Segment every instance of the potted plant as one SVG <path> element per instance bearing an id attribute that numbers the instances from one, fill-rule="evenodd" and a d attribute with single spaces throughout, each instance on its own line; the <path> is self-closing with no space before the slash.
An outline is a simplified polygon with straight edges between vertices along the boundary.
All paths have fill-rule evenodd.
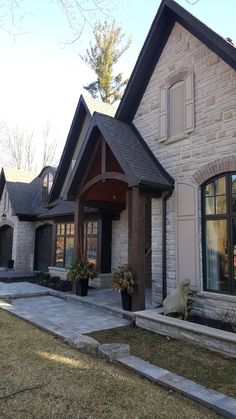
<path id="1" fill-rule="evenodd" d="M 122 304 L 123 309 L 131 311 L 132 307 L 132 296 L 135 286 L 135 279 L 134 275 L 132 271 L 132 267 L 128 264 L 123 264 L 118 267 L 118 269 L 113 272 L 112 277 L 112 287 L 113 289 L 117 289 L 121 294 Z"/>
<path id="2" fill-rule="evenodd" d="M 87 259 L 80 259 L 78 258 L 71 266 L 68 270 L 67 273 L 67 280 L 72 283 L 72 289 L 75 294 L 82 296 L 86 296 L 88 291 L 88 286 L 89 278 L 93 279 L 97 277 L 97 272 L 94 264 L 89 262 Z"/>

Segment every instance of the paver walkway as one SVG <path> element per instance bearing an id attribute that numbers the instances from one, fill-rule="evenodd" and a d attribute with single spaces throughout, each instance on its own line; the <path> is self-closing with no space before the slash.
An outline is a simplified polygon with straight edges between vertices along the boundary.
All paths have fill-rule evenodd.
<path id="1" fill-rule="evenodd" d="M 44 287 L 29 283 L 15 283 L 7 284 L 0 282 L 0 307 L 30 322 L 67 340 L 81 336 L 83 334 L 95 331 L 113 328 L 130 324 L 131 321 L 125 319 L 106 310 L 102 310 L 99 306 L 90 305 L 78 300 L 73 301 L 72 295 L 69 301 L 65 300 L 62 293 L 58 293 Z M 224 417 L 234 419 L 236 418 L 236 399 L 226 396 L 222 394 L 206 388 L 192 381 L 172 373 L 133 356 L 122 356 L 118 362 L 148 379 L 157 383 L 173 389 L 198 402 L 213 410 Z M 13 298 L 6 301 L 6 297 Z M 61 299 L 55 295 L 61 295 Z"/>
<path id="2" fill-rule="evenodd" d="M 48 288 L 29 283 L 15 283 L 7 284 L 0 282 L 0 298 L 12 297 L 11 302 L 0 301 L 0 307 L 8 311 L 13 313 L 22 318 L 28 320 L 42 328 L 64 338 L 72 338 L 78 335 L 100 330 L 104 330 L 127 325 L 132 322 L 123 318 L 108 311 L 104 311 L 96 307 L 92 307 L 87 304 L 84 304 L 78 301 L 68 301 L 49 294 L 54 292 Z M 59 293 L 62 297 L 64 293 Z"/>

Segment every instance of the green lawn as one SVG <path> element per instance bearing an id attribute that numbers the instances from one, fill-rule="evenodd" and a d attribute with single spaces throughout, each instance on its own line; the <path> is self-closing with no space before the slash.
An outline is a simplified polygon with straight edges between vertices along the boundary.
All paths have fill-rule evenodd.
<path id="1" fill-rule="evenodd" d="M 0 309 L 0 418 L 7 419 L 26 419 L 30 418 L 41 419 L 55 418 L 60 419 L 70 418 L 85 419 L 114 419 L 177 418 L 195 419 L 217 418 L 215 414 L 174 392 L 166 390 L 120 368 L 95 357 L 84 354 L 71 348 L 56 338 L 43 332 L 5 312 Z"/>
<path id="2" fill-rule="evenodd" d="M 229 396 L 236 397 L 236 358 L 227 358 L 222 355 L 183 341 L 165 337 L 142 329 L 134 326 L 129 326 L 111 330 L 98 332 L 90 334 L 101 343 L 117 342 L 130 343 L 130 350 L 131 354 L 141 358 L 170 371 L 195 381 L 205 386 L 216 390 Z"/>

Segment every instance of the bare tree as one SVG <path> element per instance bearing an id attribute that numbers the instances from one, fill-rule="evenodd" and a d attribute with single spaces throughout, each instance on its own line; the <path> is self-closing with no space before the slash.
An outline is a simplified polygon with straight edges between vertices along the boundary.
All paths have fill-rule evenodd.
<path id="1" fill-rule="evenodd" d="M 8 155 L 8 164 L 17 168 L 18 169 L 31 170 L 35 170 L 36 166 L 35 161 L 35 146 L 33 138 L 33 132 L 27 133 L 23 132 L 17 127 L 13 130 L 8 130 L 6 134 L 7 141 L 6 142 L 6 151 Z"/>
<path id="2" fill-rule="evenodd" d="M 42 167 L 44 167 L 50 165 L 55 165 L 56 161 L 57 147 L 57 143 L 55 139 L 53 140 L 49 138 L 50 136 L 50 130 L 51 130 L 49 122 L 46 122 L 45 127 L 44 127 L 42 136 L 43 142 L 43 150 Z"/>
<path id="3" fill-rule="evenodd" d="M 70 31 L 72 35 L 72 39 L 64 41 L 67 43 L 75 43 L 81 36 L 85 27 L 89 26 L 92 27 L 95 21 L 99 18 L 106 18 L 112 14 L 118 3 L 123 2 L 123 0 L 51 0 L 55 2 L 66 18 Z M 25 15 L 31 15 L 31 12 L 24 9 L 24 0 L 4 0 L 0 6 L 0 28 L 10 34 L 15 38 L 16 36 L 27 32 L 23 27 Z M 51 1 L 47 0 L 48 4 Z"/>

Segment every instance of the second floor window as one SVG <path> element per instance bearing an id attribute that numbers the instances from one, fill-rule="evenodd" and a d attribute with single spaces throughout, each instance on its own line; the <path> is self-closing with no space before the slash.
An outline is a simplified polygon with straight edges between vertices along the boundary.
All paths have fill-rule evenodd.
<path id="1" fill-rule="evenodd" d="M 53 174 L 51 173 L 47 173 L 44 177 L 42 183 L 42 200 L 45 202 L 47 199 L 51 190 L 53 182 Z"/>

